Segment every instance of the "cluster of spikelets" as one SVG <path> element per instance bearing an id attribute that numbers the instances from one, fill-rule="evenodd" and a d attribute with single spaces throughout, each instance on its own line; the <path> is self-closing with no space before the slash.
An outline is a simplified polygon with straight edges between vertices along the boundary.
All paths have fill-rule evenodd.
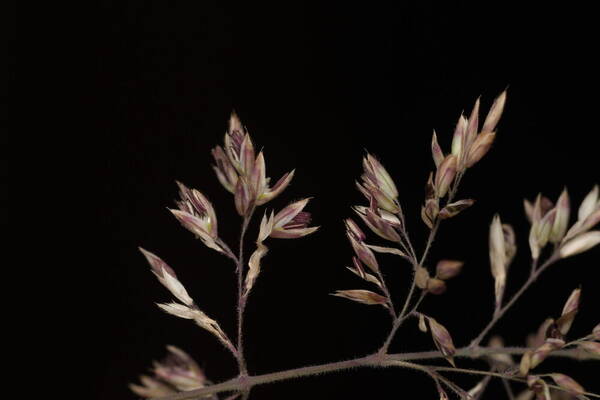
<path id="1" fill-rule="evenodd" d="M 385 246 L 369 244 L 365 233 L 352 218 L 345 219 L 346 233 L 354 253 L 349 271 L 376 287 L 375 291 L 363 289 L 339 290 L 333 295 L 370 305 L 381 305 L 388 310 L 395 324 L 404 318 L 410 295 L 402 311 L 395 309 L 375 253 L 394 254 L 409 262 L 414 270 L 413 286 L 421 290 L 422 296 L 429 294 L 439 295 L 447 290 L 447 281 L 459 274 L 463 266 L 463 261 L 442 259 L 437 261 L 433 275 L 423 264 L 430 242 L 422 258 L 418 259 L 408 234 L 396 184 L 381 162 L 368 153 L 363 160 L 363 173 L 357 186 L 369 205 L 356 205 L 353 210 L 372 233 L 389 243 Z M 429 174 L 421 218 L 434 235 L 441 221 L 454 217 L 475 203 L 473 199 L 455 199 L 458 186 L 465 172 L 482 159 L 492 146 L 506 99 L 505 91 L 493 103 L 481 125 L 479 117 L 480 104 L 477 100 L 469 117 L 460 116 L 454 132 L 450 153 L 444 154 L 434 130 L 431 147 L 435 170 Z M 242 261 L 218 235 L 216 213 L 210 201 L 199 191 L 178 183 L 180 198 L 176 203 L 177 209 L 170 210 L 180 223 L 207 246 L 234 260 L 244 278 L 240 296 L 247 297 L 260 273 L 261 260 L 269 250 L 264 243 L 269 238 L 298 238 L 313 233 L 319 227 L 310 227 L 311 217 L 304 209 L 310 198 L 299 200 L 278 211 L 264 212 L 256 240 L 256 248 L 248 260 L 248 268 L 241 268 Z M 518 396 L 518 400 L 551 400 L 550 387 L 545 378 L 549 378 L 570 395 L 579 395 L 585 392 L 575 380 L 563 374 L 535 374 L 531 372 L 555 350 L 577 347 L 596 356 L 600 355 L 600 324 L 588 336 L 567 343 L 566 336 L 578 310 L 581 290 L 576 288 L 567 301 L 559 318 L 547 320 L 528 341 L 528 349 L 518 366 L 507 354 L 493 354 L 487 359 L 496 370 L 526 379 L 529 389 Z M 287 173 L 271 186 L 266 171 L 263 151 L 256 155 L 251 137 L 234 112 L 230 119 L 223 146 L 217 146 L 211 151 L 216 163 L 213 167 L 220 182 L 234 197 L 235 208 L 244 221 L 244 232 L 249 220 L 258 207 L 278 196 L 289 185 L 295 171 Z M 525 212 L 531 224 L 529 243 L 533 261 L 532 276 L 537 272 L 538 261 L 549 242 L 555 247 L 548 261 L 569 257 L 587 250 L 600 243 L 600 231 L 590 230 L 600 222 L 599 188 L 595 186 L 582 202 L 578 210 L 576 222 L 570 227 L 570 200 L 565 188 L 555 205 L 540 193 L 533 203 L 525 200 Z M 208 384 L 202 370 L 187 354 L 170 345 L 167 361 L 154 363 L 154 376 L 141 376 L 142 385 L 130 385 L 133 392 L 144 397 L 158 397 L 203 387 Z M 172 269 L 160 257 L 140 248 L 160 282 L 168 289 L 177 301 L 157 305 L 168 313 L 194 322 L 212 334 L 236 356 L 239 351 L 217 322 L 200 310 Z M 489 251 L 491 270 L 495 283 L 495 319 L 503 310 L 503 299 L 509 267 L 517 250 L 515 231 L 497 215 L 492 220 L 489 235 Z M 454 366 L 455 347 L 449 331 L 433 317 L 414 311 L 420 331 L 430 332 L 434 344 L 443 356 Z M 465 395 L 472 398 L 486 386 L 479 384 Z M 495 337 L 490 340 L 490 347 L 502 346 L 501 339 Z M 436 379 L 440 399 L 448 399 L 447 395 Z"/>
<path id="2" fill-rule="evenodd" d="M 539 194 L 533 204 L 527 200 L 524 201 L 525 211 L 531 226 L 529 240 L 530 247 L 533 259 L 538 259 L 541 252 L 549 242 L 560 248 L 560 254 L 563 258 L 578 254 L 588 250 L 600 242 L 600 231 L 589 231 L 600 222 L 600 203 L 599 188 L 597 184 L 585 198 L 580 205 L 577 215 L 577 221 L 569 229 L 570 213 L 570 201 L 566 188 L 561 194 L 555 206 L 547 197 Z"/>
<path id="3" fill-rule="evenodd" d="M 215 161 L 214 169 L 221 184 L 234 195 L 235 208 L 240 216 L 248 219 L 259 206 L 263 205 L 276 197 L 288 186 L 294 175 L 294 171 L 287 173 L 272 186 L 266 172 L 264 156 L 262 151 L 256 156 L 251 137 L 241 123 L 236 114 L 232 113 L 224 141 L 224 147 L 217 146 L 211 151 Z M 306 198 L 290 204 L 277 212 L 264 213 L 256 243 L 258 247 L 250 257 L 244 283 L 244 295 L 247 296 L 260 272 L 260 260 L 268 250 L 264 243 L 267 238 L 280 238 L 291 239 L 303 237 L 316 231 L 319 227 L 310 227 L 311 217 L 309 212 L 303 211 L 310 199 Z M 181 318 L 193 320 L 196 324 L 214 335 L 232 354 L 237 354 L 236 347 L 217 322 L 202 311 L 194 302 L 172 268 L 158 256 L 144 249 L 140 248 L 155 275 L 162 285 L 166 287 L 177 301 L 157 305 L 167 313 Z M 180 199 L 175 202 L 178 209 L 169 210 L 182 225 L 191 232 L 208 247 L 236 261 L 237 259 L 230 247 L 219 237 L 216 211 L 212 204 L 203 193 L 178 182 Z M 132 389 L 138 394 L 148 397 L 162 396 L 169 387 L 164 375 L 156 374 L 156 378 L 145 377 L 141 379 L 144 386 L 133 385 Z"/>
<path id="4" fill-rule="evenodd" d="M 362 182 L 356 184 L 368 201 L 370 206 L 355 206 L 354 210 L 371 232 L 396 246 L 388 247 L 367 244 L 365 234 L 353 219 L 345 220 L 348 238 L 355 253 L 349 270 L 361 278 L 377 287 L 377 291 L 358 289 L 337 291 L 334 295 L 369 305 L 381 305 L 389 309 L 393 319 L 397 317 L 375 253 L 390 253 L 403 257 L 415 266 L 415 285 L 426 293 L 441 294 L 446 291 L 446 281 L 460 273 L 464 262 L 444 259 L 437 262 L 434 276 L 417 261 L 406 230 L 402 209 L 398 201 L 398 190 L 391 176 L 377 159 L 368 154 L 363 160 Z M 476 164 L 488 152 L 495 138 L 495 130 L 503 110 L 506 96 L 503 92 L 495 101 L 479 131 L 479 100 L 475 104 L 468 119 L 461 114 L 453 136 L 451 154 L 445 155 L 440 146 L 435 131 L 432 140 L 432 152 L 436 170 L 429 175 L 425 201 L 421 214 L 423 222 L 431 229 L 441 220 L 453 217 L 475 203 L 473 199 L 454 200 L 455 190 L 466 170 Z M 569 228 L 570 210 L 568 192 L 564 190 L 555 206 L 550 200 L 540 194 L 534 203 L 525 200 L 525 212 L 531 224 L 529 240 L 533 260 L 537 263 L 541 252 L 548 243 L 555 244 L 555 257 L 564 258 L 586 251 L 600 243 L 600 231 L 590 231 L 600 220 L 599 186 L 595 186 L 580 205 L 576 223 Z M 578 308 L 580 290 L 576 289 L 566 305 L 562 317 L 552 324 L 554 333 L 534 350 L 523 357 L 519 374 L 527 377 L 530 389 L 522 397 L 537 395 L 538 399 L 551 399 L 543 396 L 550 391 L 540 375 L 528 375 L 529 370 L 540 364 L 550 352 L 565 347 L 564 337 L 568 331 Z M 495 312 L 501 310 L 508 268 L 517 250 L 515 232 L 509 224 L 503 224 L 497 214 L 491 223 L 489 244 L 491 271 L 495 281 Z M 422 332 L 430 331 L 435 345 L 453 366 L 453 355 L 456 350 L 451 336 L 447 329 L 432 317 L 416 312 Z M 581 386 L 564 374 L 548 374 L 557 384 L 573 394 L 583 394 Z M 590 340 L 573 342 L 590 353 L 598 355 L 600 344 Z M 600 324 L 588 337 L 597 339 Z M 441 208 L 440 203 L 445 197 L 447 202 Z"/>
<path id="5" fill-rule="evenodd" d="M 600 208 L 599 189 L 597 184 L 583 200 L 579 207 L 576 222 L 570 227 L 570 200 L 566 188 L 561 194 L 555 205 L 540 193 L 534 203 L 524 200 L 525 212 L 530 223 L 529 245 L 535 270 L 539 258 L 548 243 L 554 244 L 553 254 L 549 258 L 566 258 L 586 251 L 600 243 L 600 231 L 590 231 L 600 220 Z M 569 347 L 575 347 L 596 356 L 600 355 L 600 323 L 595 327 L 589 335 L 573 341 L 567 341 L 566 337 L 579 309 L 581 288 L 573 291 L 567 300 L 558 319 L 549 318 L 542 324 L 535 335 L 531 335 L 527 344 L 531 350 L 524 354 L 519 365 L 519 375 L 527 378 L 527 383 L 531 391 L 523 395 L 523 399 L 531 398 L 535 395 L 538 400 L 551 400 L 550 388 L 544 378 L 550 378 L 567 392 L 575 396 L 583 394 L 584 390 L 582 386 L 569 376 L 560 373 L 544 374 L 536 374 L 531 371 L 542 363 L 552 352 Z M 496 284 L 496 309 L 500 309 L 508 268 L 516 251 L 515 237 L 514 232 L 509 225 L 501 223 L 499 216 L 495 216 L 490 229 L 490 258 L 492 271 Z"/>
<path id="6" fill-rule="evenodd" d="M 535 335 L 529 335 L 527 346 L 531 349 L 522 356 L 518 369 L 518 375 L 526 378 L 530 391 L 524 393 L 520 398 L 525 400 L 535 398 L 541 400 L 552 400 L 550 388 L 544 378 L 549 377 L 559 386 L 564 388 L 566 392 L 574 396 L 584 394 L 584 388 L 572 378 L 562 373 L 538 374 L 531 371 L 539 365 L 554 351 L 568 347 L 579 348 L 582 352 L 600 356 L 600 343 L 596 342 L 600 339 L 600 324 L 596 325 L 590 334 L 582 338 L 567 342 L 566 337 L 579 310 L 581 290 L 575 289 L 565 303 L 560 317 L 556 319 L 548 318 L 540 327 Z M 508 368 L 513 366 L 512 360 L 508 359 Z"/>
<path id="7" fill-rule="evenodd" d="M 167 346 L 168 354 L 166 358 L 162 361 L 153 363 L 153 377 L 142 375 L 140 378 L 142 385 L 132 384 L 129 385 L 130 389 L 136 394 L 142 397 L 150 397 L 165 396 L 176 393 L 180 391 L 188 391 L 205 387 L 209 383 L 206 378 L 203 371 L 195 361 L 186 353 L 182 350 L 174 346 Z"/>
<path id="8" fill-rule="evenodd" d="M 571 217 L 570 200 L 567 190 L 563 190 L 555 204 L 540 193 L 533 203 L 524 199 L 525 213 L 530 223 L 529 243 L 532 259 L 532 273 L 535 273 L 542 252 L 550 242 L 554 246 L 549 260 L 569 257 L 586 251 L 600 243 L 600 231 L 590 230 L 600 222 L 600 206 L 599 189 L 597 184 L 583 200 L 578 209 L 576 222 L 569 227 Z M 544 377 L 550 378 L 558 385 L 574 396 L 584 393 L 583 387 L 570 377 L 561 373 L 545 374 L 534 374 L 531 370 L 541 364 L 552 352 L 569 347 L 576 347 L 591 354 L 600 355 L 600 329 L 600 324 L 595 327 L 591 333 L 583 338 L 567 342 L 566 337 L 579 309 L 581 289 L 575 289 L 565 303 L 560 317 L 556 320 L 549 318 L 540 327 L 536 335 L 530 337 L 527 344 L 531 350 L 525 353 L 521 359 L 518 371 L 520 376 L 526 377 L 530 391 L 524 393 L 519 399 L 530 399 L 534 397 L 539 400 L 548 400 L 552 398 L 550 389 Z M 502 223 L 500 217 L 495 215 L 491 224 L 489 238 L 491 271 L 495 281 L 496 313 L 502 306 L 503 297 L 509 267 L 516 252 L 516 239 L 514 230 L 510 225 Z"/>
<path id="9" fill-rule="evenodd" d="M 378 286 L 383 293 L 379 294 L 368 290 L 339 290 L 335 295 L 367 304 L 379 304 L 388 308 L 392 307 L 374 252 L 397 254 L 416 266 L 415 277 L 417 287 L 434 294 L 442 294 L 446 289 L 445 281 L 457 275 L 461 270 L 463 262 L 454 260 L 441 260 L 437 263 L 435 276 L 431 276 L 426 268 L 420 266 L 407 233 L 404 215 L 398 199 L 398 190 L 391 176 L 383 166 L 374 156 L 367 154 L 363 160 L 363 173 L 357 186 L 370 205 L 352 207 L 356 213 L 370 230 L 378 236 L 394 244 L 394 247 L 369 245 L 365 242 L 366 236 L 353 219 L 346 219 L 347 234 L 356 255 L 353 259 L 353 266 L 350 270 L 365 280 Z M 480 129 L 479 111 L 480 103 L 477 99 L 469 118 L 461 115 L 455 128 L 450 153 L 445 156 L 434 130 L 431 148 L 436 170 L 429 174 L 425 199 L 421 212 L 422 220 L 431 229 L 441 220 L 454 217 L 474 203 L 473 199 L 465 199 L 454 201 L 455 190 L 464 173 L 482 159 L 491 147 L 496 135 L 496 127 L 502 114 L 506 99 L 505 91 L 493 103 Z M 365 272 L 365 265 L 372 273 Z"/>

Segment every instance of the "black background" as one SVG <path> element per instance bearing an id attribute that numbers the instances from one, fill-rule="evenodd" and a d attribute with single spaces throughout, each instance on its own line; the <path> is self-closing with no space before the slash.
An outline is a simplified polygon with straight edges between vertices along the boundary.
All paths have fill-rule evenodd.
<path id="1" fill-rule="evenodd" d="M 485 112 L 496 95 L 509 85 L 508 102 L 493 151 L 466 176 L 460 193 L 478 200 L 474 208 L 443 225 L 429 262 L 450 257 L 466 261 L 463 275 L 451 281 L 446 295 L 427 298 L 422 307 L 450 330 L 458 347 L 467 344 L 487 322 L 494 302 L 487 252 L 487 228 L 495 211 L 516 228 L 520 249 L 509 275 L 508 294 L 513 292 L 528 274 L 527 224 L 522 209 L 522 197 L 533 198 L 539 190 L 555 199 L 566 184 L 575 207 L 598 179 L 597 68 L 585 10 L 540 8 L 529 11 L 503 6 L 490 11 L 455 2 L 423 2 L 418 6 L 368 3 L 280 4 L 178 1 L 80 2 L 55 24 L 60 38 L 44 51 L 42 74 L 56 90 L 42 94 L 56 127 L 54 162 L 65 169 L 59 180 L 72 191 L 60 197 L 75 211 L 60 215 L 70 232 L 61 263 L 69 272 L 66 280 L 85 291 L 85 311 L 68 331 L 77 366 L 86 376 L 78 380 L 92 399 L 133 399 L 126 386 L 164 355 L 164 344 L 175 344 L 196 357 L 212 381 L 222 381 L 236 374 L 234 360 L 212 337 L 189 322 L 163 314 L 153 303 L 170 300 L 136 249 L 140 245 L 162 256 L 175 270 L 201 308 L 234 335 L 235 273 L 231 262 L 208 249 L 178 225 L 167 210 L 176 196 L 175 179 L 201 190 L 215 203 L 222 238 L 234 246 L 240 222 L 230 196 L 213 177 L 209 149 L 222 141 L 229 113 L 235 108 L 266 157 L 268 175 L 274 179 L 296 167 L 293 185 L 266 207 L 279 209 L 293 199 L 315 196 L 308 208 L 321 231 L 307 238 L 290 241 L 270 239 L 262 273 L 250 297 L 245 328 L 248 369 L 255 374 L 365 355 L 379 348 L 390 326 L 386 311 L 328 296 L 333 290 L 367 287 L 345 269 L 353 254 L 344 234 L 343 218 L 351 215 L 350 206 L 365 202 L 355 188 L 365 149 L 377 155 L 395 178 L 414 243 L 420 253 L 427 232 L 419 217 L 425 180 L 433 164 L 428 150 L 433 127 L 437 130 L 443 148 L 449 149 L 453 127 L 462 110 L 468 112 L 479 94 Z M 581 284 L 584 302 L 571 337 L 585 336 L 598 321 L 597 249 L 554 266 L 496 327 L 509 345 L 519 345 L 548 316 L 557 316 L 570 292 Z M 339 399 L 436 398 L 432 383 L 420 373 L 393 369 L 351 371 L 254 388 L 252 399 Z M 409 268 L 390 255 L 379 257 L 397 303 L 402 300 L 409 283 Z M 431 340 L 409 321 L 400 332 L 391 351 L 431 350 Z M 545 368 L 568 373 L 591 390 L 600 391 L 591 371 L 597 364 L 549 363 Z M 500 384 L 493 383 L 484 398 L 504 398 Z M 476 381 L 459 375 L 456 380 L 468 389 Z M 249 250 L 256 233 L 256 220 L 247 243 Z M 459 366 L 486 366 L 460 359 Z"/>

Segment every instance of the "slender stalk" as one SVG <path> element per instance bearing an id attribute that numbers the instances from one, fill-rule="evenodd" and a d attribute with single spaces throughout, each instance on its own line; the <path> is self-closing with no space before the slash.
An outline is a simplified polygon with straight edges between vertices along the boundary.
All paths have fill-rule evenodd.
<path id="1" fill-rule="evenodd" d="M 408 362 L 412 360 L 441 359 L 443 355 L 438 351 L 391 354 L 381 354 L 377 353 L 364 357 L 360 357 L 355 359 L 304 367 L 260 375 L 250 376 L 239 376 L 224 382 L 200 389 L 152 399 L 150 400 L 195 400 L 211 394 L 232 391 L 247 391 L 254 386 L 302 377 L 309 376 L 361 367 L 380 367 L 397 366 L 420 370 L 429 369 L 445 371 L 465 372 L 503 377 L 505 375 L 489 373 L 484 371 L 466 370 L 433 366 L 424 366 Z M 495 354 L 521 355 L 530 349 L 521 347 L 507 347 L 503 348 L 481 347 L 476 348 L 464 347 L 457 350 L 454 356 L 460 358 L 479 358 L 483 356 Z M 583 354 L 575 348 L 567 350 L 558 350 L 550 353 L 549 357 L 563 357 L 581 360 L 598 360 L 599 358 L 590 354 Z"/>
<path id="2" fill-rule="evenodd" d="M 406 222 L 402 208 L 397 214 L 397 215 L 400 220 L 401 224 L 400 232 L 402 240 L 400 242 L 404 250 L 410 257 L 416 261 L 416 253 L 413 246 L 407 231 L 406 226 Z"/>
<path id="3" fill-rule="evenodd" d="M 445 371 L 449 372 L 462 373 L 474 375 L 487 376 L 497 377 L 503 379 L 519 382 L 525 383 L 528 381 L 524 378 L 519 377 L 515 376 L 512 376 L 496 372 L 469 369 L 449 367 L 442 367 L 430 366 L 435 371 Z M 562 387 L 548 383 L 547 382 L 547 386 L 554 389 L 565 392 L 568 392 L 568 390 Z M 582 393 L 582 395 L 595 398 L 600 398 L 600 395 L 598 394 L 587 392 Z"/>
<path id="4" fill-rule="evenodd" d="M 410 289 L 403 307 L 398 317 L 395 319 L 391 329 L 385 341 L 379 351 L 380 354 L 386 354 L 393 339 L 397 331 L 402 324 L 405 319 L 404 317 L 409 304 L 415 289 L 416 285 L 416 280 L 413 278 Z"/>
<path id="5" fill-rule="evenodd" d="M 386 285 L 385 280 L 380 270 L 378 270 L 377 273 L 379 280 L 381 283 L 381 288 L 383 292 L 387 299 L 388 306 L 388 310 L 393 321 L 396 319 L 395 307 L 394 306 L 389 290 Z"/>
<path id="6" fill-rule="evenodd" d="M 440 383 L 441 382 L 451 390 L 455 393 L 462 398 L 464 397 L 464 390 L 463 390 L 444 377 L 440 374 L 432 370 L 425 368 L 419 369 L 429 375 L 434 381 L 437 389 L 439 393 L 444 392 Z"/>
<path id="7" fill-rule="evenodd" d="M 510 400 L 515 400 L 515 396 L 509 382 L 506 378 L 502 378 L 501 380 L 504 387 L 506 393 L 509 399 Z"/>
<path id="8" fill-rule="evenodd" d="M 253 207 L 245 218 L 244 216 L 240 234 L 238 258 L 236 262 L 237 268 L 238 295 L 237 314 L 237 357 L 240 376 L 246 376 L 248 375 L 243 348 L 243 320 L 247 297 L 244 293 L 243 286 L 244 262 L 244 240 L 246 232 L 254 211 Z M 245 392 L 242 396 L 246 396 Z"/>
<path id="9" fill-rule="evenodd" d="M 515 303 L 522 295 L 538 278 L 548 267 L 560 259 L 559 252 L 555 252 L 538 268 L 532 268 L 532 271 L 528 279 L 506 304 L 495 312 L 492 319 L 476 338 L 471 342 L 470 347 L 477 347 L 489 332 L 503 316 Z"/>
<path id="10" fill-rule="evenodd" d="M 413 278 L 409 291 L 401 311 L 395 320 L 389 333 L 384 343 L 378 352 L 381 354 L 386 354 L 393 339 L 397 331 L 410 314 L 414 312 L 427 293 L 422 294 L 416 305 L 409 314 L 408 309 L 416 288 L 416 281 L 413 273 Z M 441 221 L 438 217 L 435 222 L 429 234 L 421 259 L 417 262 L 417 258 L 413 251 L 413 272 L 415 272 L 420 267 L 422 267 L 428 255 L 434 241 L 440 225 Z M 447 203 L 452 202 L 456 194 L 464 173 L 459 173 L 454 182 L 448 195 Z M 408 236 L 405 232 L 405 237 L 409 244 Z"/>

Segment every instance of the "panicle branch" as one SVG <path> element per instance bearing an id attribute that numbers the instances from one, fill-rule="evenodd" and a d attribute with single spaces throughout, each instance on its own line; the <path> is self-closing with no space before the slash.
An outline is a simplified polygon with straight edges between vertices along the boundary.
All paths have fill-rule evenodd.
<path id="1" fill-rule="evenodd" d="M 273 186 L 267 174 L 263 151 L 256 153 L 252 138 L 235 112 L 231 114 L 223 145 L 212 148 L 213 168 L 219 181 L 233 196 L 233 203 L 242 220 L 237 254 L 219 237 L 216 211 L 204 193 L 177 182 L 180 198 L 171 212 L 179 222 L 205 245 L 233 260 L 236 267 L 237 283 L 237 340 L 235 345 L 216 321 L 200 310 L 171 267 L 155 254 L 140 248 L 153 273 L 174 298 L 174 302 L 158 304 L 165 312 L 194 322 L 217 338 L 237 358 L 240 375 L 222 383 L 211 384 L 193 359 L 179 348 L 168 346 L 169 356 L 163 362 L 154 362 L 153 376 L 141 375 L 139 384 L 130 385 L 131 390 L 140 396 L 161 400 L 216 399 L 219 392 L 233 392 L 229 398 L 247 399 L 253 386 L 277 381 L 358 367 L 400 367 L 427 373 L 432 379 L 440 399 L 449 399 L 446 389 L 465 399 L 480 399 L 492 378 L 501 379 L 509 399 L 533 398 L 551 400 L 555 391 L 575 396 L 600 397 L 587 391 L 574 379 L 560 372 L 544 373 L 537 369 L 548 357 L 566 357 L 582 360 L 600 360 L 600 324 L 596 325 L 587 336 L 568 341 L 567 337 L 580 308 L 581 288 L 574 288 L 558 316 L 548 319 L 528 338 L 526 347 L 505 347 L 500 337 L 493 337 L 486 348 L 479 345 L 497 323 L 544 271 L 561 259 L 585 252 L 600 243 L 600 231 L 592 230 L 600 221 L 600 189 L 596 184 L 579 205 L 575 223 L 571 225 L 571 201 L 566 187 L 554 203 L 540 193 L 533 202 L 524 200 L 525 214 L 531 225 L 528 240 L 532 260 L 530 276 L 507 302 L 504 295 L 511 265 L 517 250 L 517 236 L 511 225 L 504 223 L 498 214 L 493 217 L 489 231 L 489 257 L 491 274 L 494 281 L 494 310 L 490 321 L 467 347 L 457 348 L 449 330 L 435 318 L 417 310 L 428 294 L 441 295 L 447 292 L 449 280 L 460 274 L 464 264 L 461 260 L 439 259 L 429 268 L 426 262 L 442 221 L 455 217 L 475 204 L 475 200 L 468 198 L 456 200 L 460 183 L 468 170 L 483 159 L 494 143 L 506 100 L 506 90 L 496 98 L 484 119 L 480 119 L 480 99 L 476 101 L 468 117 L 461 115 L 456 123 L 449 152 L 445 153 L 434 130 L 431 142 L 431 151 L 435 169 L 428 174 L 420 216 L 429 233 L 419 257 L 409 235 L 398 186 L 380 160 L 368 152 L 362 160 L 363 171 L 356 186 L 366 199 L 366 204 L 352 207 L 358 218 L 383 244 L 374 244 L 353 218 L 345 219 L 346 234 L 353 252 L 349 270 L 372 287 L 365 289 L 338 290 L 332 295 L 363 304 L 382 306 L 391 315 L 392 325 L 384 343 L 377 352 L 364 357 L 260 375 L 249 375 L 244 356 L 243 329 L 245 306 L 261 272 L 261 263 L 268 252 L 267 239 L 297 239 L 314 233 L 320 227 L 311 225 L 311 214 L 304 210 L 312 198 L 308 197 L 291 203 L 279 210 L 264 211 L 255 243 L 256 247 L 246 262 L 244 255 L 245 238 L 253 216 L 258 208 L 281 194 L 293 178 L 295 170 L 285 173 Z M 394 254 L 413 271 L 409 291 L 401 306 L 397 308 L 377 254 Z M 415 317 L 420 330 L 430 335 L 436 351 L 390 354 L 388 350 L 399 328 L 411 317 Z M 471 390 L 464 390 L 444 375 L 448 372 L 484 376 Z M 456 358 L 484 359 L 489 365 L 489 371 L 456 367 Z M 421 364 L 423 360 L 445 358 L 452 367 L 445 367 Z M 515 396 L 509 381 L 524 384 L 525 392 Z M 551 254 L 544 259 L 547 244 L 554 245 Z M 521 356 L 519 363 L 514 362 L 512 356 Z"/>

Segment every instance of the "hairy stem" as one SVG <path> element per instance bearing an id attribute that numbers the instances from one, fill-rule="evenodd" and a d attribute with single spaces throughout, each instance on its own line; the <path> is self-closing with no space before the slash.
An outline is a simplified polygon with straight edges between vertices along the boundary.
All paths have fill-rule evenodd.
<path id="1" fill-rule="evenodd" d="M 247 297 L 244 293 L 243 286 L 244 262 L 244 240 L 246 232 L 254 211 L 254 207 L 243 220 L 240 234 L 238 258 L 236 262 L 237 268 L 238 297 L 237 308 L 237 358 L 239 370 L 241 376 L 246 376 L 248 375 L 243 348 L 243 320 Z"/>
<path id="2" fill-rule="evenodd" d="M 522 295 L 538 278 L 548 267 L 560 259 L 559 253 L 555 251 L 539 268 L 533 268 L 529 277 L 521 287 L 505 305 L 497 310 L 494 314 L 493 317 L 487 325 L 475 339 L 471 342 L 470 347 L 477 347 L 489 332 L 509 309 L 511 308 Z"/>
<path id="3" fill-rule="evenodd" d="M 195 400 L 211 394 L 232 391 L 247 391 L 254 386 L 297 378 L 362 367 L 381 367 L 396 366 L 422 370 L 426 368 L 440 371 L 449 370 L 457 372 L 474 371 L 432 366 L 424 366 L 407 362 L 413 360 L 440 359 L 445 357 L 438 351 L 429 351 L 427 352 L 403 353 L 382 355 L 378 353 L 371 355 L 350 360 L 329 363 L 252 376 L 239 376 L 224 382 L 200 389 L 152 399 L 150 400 Z M 530 349 L 521 347 L 506 347 L 502 348 L 482 347 L 474 348 L 466 347 L 457 350 L 454 356 L 460 358 L 479 358 L 483 356 L 495 354 L 521 355 Z M 563 357 L 581 360 L 598 360 L 599 358 L 590 354 L 584 354 L 576 349 L 558 350 L 551 353 L 548 357 Z M 493 375 L 484 371 L 477 371 L 478 374 Z"/>

